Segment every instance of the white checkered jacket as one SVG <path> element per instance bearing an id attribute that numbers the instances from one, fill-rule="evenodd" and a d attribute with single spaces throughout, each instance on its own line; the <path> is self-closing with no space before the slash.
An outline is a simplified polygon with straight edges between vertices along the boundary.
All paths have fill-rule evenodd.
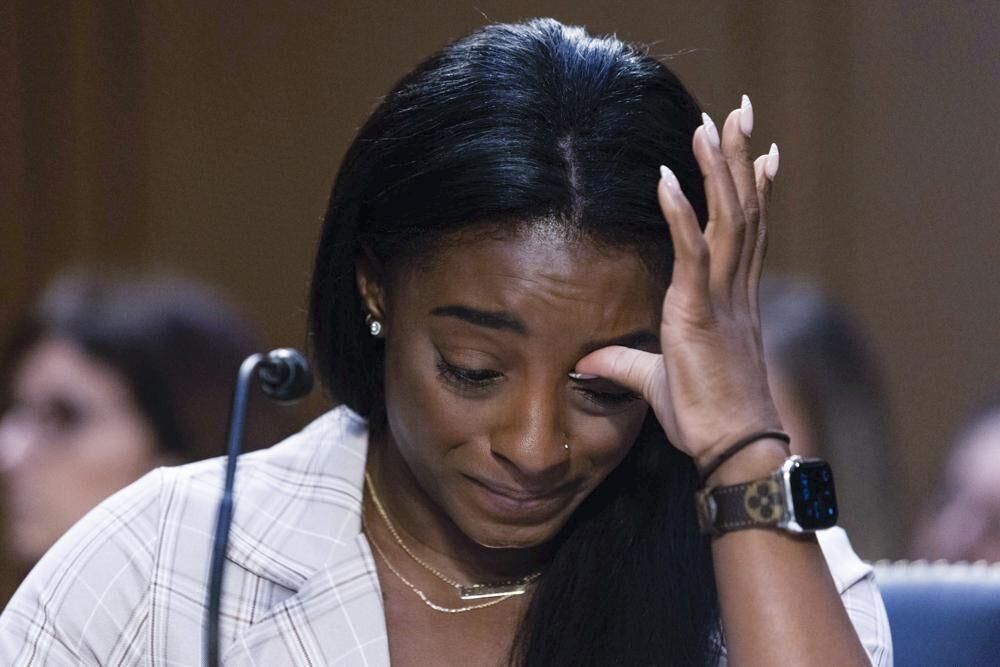
<path id="1" fill-rule="evenodd" d="M 242 456 L 238 468 L 235 509 L 222 595 L 221 650 L 223 664 L 232 666 L 347 665 L 388 666 L 389 658 L 383 606 L 373 557 L 361 527 L 360 511 L 367 440 L 367 423 L 345 407 L 330 410 L 299 433 L 268 449 Z M 156 470 L 101 504 L 68 532 L 32 571 L 0 617 L 0 665 L 117 665 L 185 666 L 202 664 L 209 560 L 223 469 L 221 458 L 189 465 Z M 869 566 L 859 560 L 838 528 L 821 539 L 831 571 L 860 636 L 876 666 L 891 665 L 891 649 L 885 612 Z"/>

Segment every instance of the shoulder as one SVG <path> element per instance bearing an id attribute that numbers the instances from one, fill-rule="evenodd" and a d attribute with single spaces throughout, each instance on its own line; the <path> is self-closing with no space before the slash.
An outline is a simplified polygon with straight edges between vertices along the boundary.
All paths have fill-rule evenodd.
<path id="1" fill-rule="evenodd" d="M 155 613 L 163 623 L 173 615 L 200 618 L 218 501 L 223 483 L 224 461 L 222 457 L 178 467 L 157 469 L 100 504 L 62 538 L 30 573 L 0 618 L 0 664 L 98 663 L 136 662 L 148 649 L 143 639 Z M 367 446 L 367 432 L 364 420 L 343 407 L 324 414 L 300 432 L 270 448 L 239 457 L 236 505 L 228 557 L 252 577 L 260 577 L 292 590 L 321 564 L 345 518 L 360 505 L 360 486 Z M 173 609 L 182 603 L 191 608 Z"/>
<path id="2" fill-rule="evenodd" d="M 367 454 L 367 423 L 346 407 L 341 406 L 322 415 L 303 429 L 271 447 L 239 456 L 235 481 L 233 530 L 235 536 L 264 542 L 275 539 L 275 523 L 290 524 L 339 490 L 342 496 L 349 498 L 356 495 Z M 164 469 L 161 489 L 162 521 L 171 526 L 187 525 L 189 534 L 199 532 L 192 527 L 214 528 L 215 514 L 224 483 L 225 457 L 219 457 L 191 464 Z M 198 540 L 208 543 L 202 534 Z"/>
<path id="3" fill-rule="evenodd" d="M 317 419 L 303 430 L 271 448 L 241 457 L 237 472 L 233 519 L 228 559 L 248 571 L 293 591 L 321 566 L 332 548 L 345 541 L 352 541 L 360 531 L 360 509 L 368 440 L 367 422 L 343 405 Z M 179 519 L 181 523 L 195 521 L 207 508 L 213 518 L 222 485 L 220 460 L 216 470 L 206 461 L 204 469 L 191 468 L 183 479 L 178 482 L 181 486 L 209 490 L 196 495 L 207 497 L 208 505 L 193 511 L 189 519 Z M 187 497 L 196 494 L 186 490 Z"/>
<path id="4" fill-rule="evenodd" d="M 12 665 L 109 661 L 127 656 L 129 650 L 110 638 L 133 634 L 142 623 L 140 608 L 148 591 L 159 529 L 160 502 L 164 473 L 158 469 L 110 498 L 89 513 L 59 540 L 40 561 L 22 584 L 0 617 L 0 663 Z"/>

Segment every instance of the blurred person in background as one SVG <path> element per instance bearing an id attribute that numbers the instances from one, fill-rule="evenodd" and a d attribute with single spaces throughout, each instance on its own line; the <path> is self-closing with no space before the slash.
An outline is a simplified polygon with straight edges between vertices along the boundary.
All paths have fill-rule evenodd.
<path id="1" fill-rule="evenodd" d="M 913 554 L 916 558 L 1000 562 L 1000 392 L 970 413 L 959 429 L 952 448 L 943 467 L 942 479 L 936 486 L 937 491 L 930 509 L 925 512 L 915 531 Z"/>
<path id="2" fill-rule="evenodd" d="M 760 296 L 761 319 L 770 386 L 783 424 L 791 437 L 791 450 L 801 455 L 825 458 L 837 472 L 836 491 L 841 510 L 840 523 L 847 531 L 858 554 L 870 560 L 897 556 L 899 542 L 889 447 L 889 415 L 876 364 L 862 330 L 843 307 L 817 287 L 803 280 L 780 276 L 763 278 Z"/>
<path id="3" fill-rule="evenodd" d="M 246 356 L 264 349 L 256 331 L 223 300 L 203 286 L 174 277 L 113 278 L 86 272 L 75 272 L 58 278 L 14 331 L 0 360 L 0 405 L 4 407 L 0 421 L 0 487 L 5 518 L 3 549 L 7 563 L 22 575 L 72 525 L 106 497 L 158 466 L 190 462 L 223 454 L 231 395 L 239 365 Z M 251 411 L 243 449 L 259 449 L 296 429 L 290 414 L 262 399 Z"/>

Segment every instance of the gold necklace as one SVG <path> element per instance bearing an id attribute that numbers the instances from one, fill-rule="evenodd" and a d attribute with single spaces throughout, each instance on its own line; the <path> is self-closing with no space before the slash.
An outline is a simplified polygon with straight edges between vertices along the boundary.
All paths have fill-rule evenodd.
<path id="1" fill-rule="evenodd" d="M 405 578 L 393 565 L 372 535 L 366 530 L 368 540 L 393 574 L 419 597 L 427 606 L 436 611 L 455 614 L 493 606 L 515 596 L 514 594 L 503 596 L 486 602 L 463 607 L 452 608 L 438 605 L 429 599 L 426 594 Z M 362 523 L 366 529 L 366 523 L 362 509 Z"/>
<path id="2" fill-rule="evenodd" d="M 523 594 L 529 584 L 541 576 L 541 571 L 537 571 L 522 578 L 487 584 L 463 584 L 448 577 L 413 553 L 399 535 L 384 508 L 375 490 L 368 471 L 365 475 L 365 482 L 374 504 L 379 514 L 396 542 L 411 559 L 441 580 L 456 589 L 463 600 L 496 597 L 506 598 L 510 596 Z"/>

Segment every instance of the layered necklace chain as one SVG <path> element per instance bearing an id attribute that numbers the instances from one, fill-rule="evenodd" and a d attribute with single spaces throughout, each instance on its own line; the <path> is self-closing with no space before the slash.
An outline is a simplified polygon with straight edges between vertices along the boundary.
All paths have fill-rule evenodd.
<path id="1" fill-rule="evenodd" d="M 415 554 L 404 542 L 392 523 L 379 498 L 367 470 L 365 476 L 365 483 L 377 511 L 396 543 L 413 561 L 442 581 L 455 588 L 462 600 L 472 599 L 495 598 L 486 602 L 455 608 L 438 605 L 429 599 L 426 594 L 404 577 L 393 565 L 367 528 L 364 511 L 362 511 L 362 521 L 371 543 L 390 571 L 405 585 L 410 589 L 428 606 L 436 611 L 448 613 L 459 613 L 492 606 L 525 592 L 529 584 L 541 576 L 541 570 L 521 578 L 489 584 L 463 584 L 445 575 Z"/>

